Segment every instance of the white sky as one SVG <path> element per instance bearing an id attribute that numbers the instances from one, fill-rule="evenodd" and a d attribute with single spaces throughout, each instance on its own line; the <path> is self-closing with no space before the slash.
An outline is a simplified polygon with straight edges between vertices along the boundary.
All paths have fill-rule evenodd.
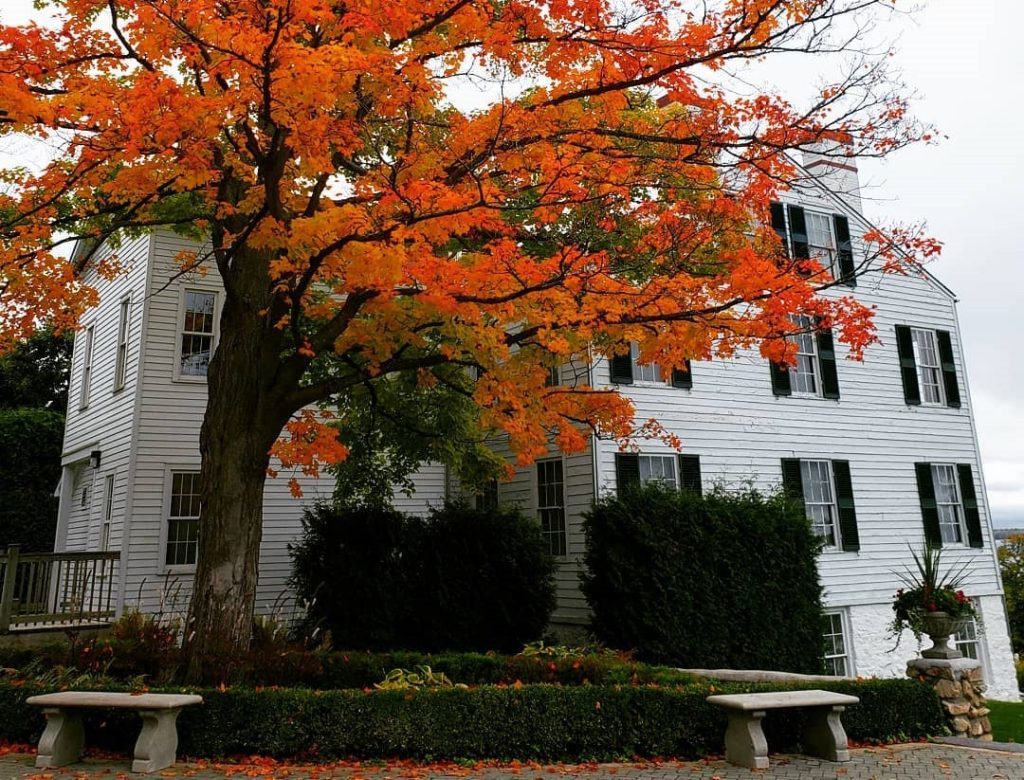
<path id="1" fill-rule="evenodd" d="M 957 293 L 975 416 L 979 432 L 989 497 L 997 525 L 1024 525 L 1024 405 L 1021 401 L 1024 384 L 1024 360 L 1015 334 L 1024 331 L 1024 254 L 1016 230 L 1024 230 L 1024 215 L 1016 194 L 1024 183 L 1024 159 L 1018 134 L 1024 118 L 1024 46 L 1020 46 L 1020 30 L 1024 29 L 1024 5 L 1004 0 L 928 0 L 914 17 L 893 20 L 877 34 L 898 40 L 893 64 L 902 71 L 907 86 L 918 93 L 915 115 L 936 125 L 945 138 L 938 146 L 921 146 L 902 151 L 883 162 L 863 160 L 860 167 L 866 213 L 882 222 L 927 220 L 930 233 L 946 243 L 943 256 L 929 269 Z M 799 65 L 772 74 L 779 88 L 798 96 L 806 90 L 807 60 Z M 0 21 L 17 24 L 33 17 L 32 0 L 2 0 Z M 9 158 L 0 157 L 0 165 L 9 164 Z"/>

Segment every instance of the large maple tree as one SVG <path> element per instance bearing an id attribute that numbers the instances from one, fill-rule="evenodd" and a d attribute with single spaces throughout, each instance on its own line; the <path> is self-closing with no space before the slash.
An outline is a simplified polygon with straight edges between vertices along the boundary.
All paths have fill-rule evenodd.
<path id="1" fill-rule="evenodd" d="M 904 97 L 877 62 L 859 61 L 800 109 L 773 94 L 741 95 L 726 88 L 725 72 L 759 58 L 836 49 L 872 14 L 893 4 L 876 0 L 400 0 L 57 0 L 49 24 L 0 27 L 0 132 L 28 134 L 60 146 L 55 159 L 38 170 L 7 170 L 0 206 L 0 341 L 8 347 L 44 321 L 68 329 L 97 297 L 88 282 L 89 251 L 68 263 L 61 244 L 159 227 L 201 232 L 210 249 L 180 258 L 184 270 L 203 266 L 219 276 L 225 291 L 218 347 L 209 368 L 207 408 L 201 434 L 202 524 L 188 639 L 193 676 L 212 657 L 248 643 L 257 574 L 263 491 L 273 451 L 288 465 L 308 468 L 345 457 L 345 444 L 308 409 L 398 373 L 415 374 L 424 386 L 449 380 L 451 366 L 463 365 L 480 376 L 470 390 L 484 429 L 504 432 L 523 463 L 543 452 L 551 439 L 565 452 L 585 448 L 590 429 L 621 438 L 635 431 L 630 403 L 615 393 L 585 386 L 546 386 L 551 361 L 597 359 L 639 343 L 643 358 L 667 367 L 748 347 L 784 359 L 795 312 L 835 329 L 856 357 L 873 338 L 869 310 L 848 296 L 825 291 L 834 281 L 816 261 L 786 259 L 768 219 L 768 202 L 799 174 L 789 153 L 813 146 L 833 154 L 881 155 L 922 137 L 923 129 L 909 119 Z M 912 235 L 866 236 L 879 263 L 896 271 L 935 246 Z"/>

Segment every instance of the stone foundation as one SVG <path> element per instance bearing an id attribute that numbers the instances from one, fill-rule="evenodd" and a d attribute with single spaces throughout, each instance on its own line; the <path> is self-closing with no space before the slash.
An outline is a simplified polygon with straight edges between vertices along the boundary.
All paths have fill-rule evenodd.
<path id="1" fill-rule="evenodd" d="M 983 681 L 980 662 L 972 659 L 939 659 L 920 658 L 909 661 L 907 668 L 907 676 L 933 686 L 939 697 L 947 719 L 947 723 L 954 736 L 992 741 L 989 710 L 985 705 L 984 691 L 986 687 Z"/>

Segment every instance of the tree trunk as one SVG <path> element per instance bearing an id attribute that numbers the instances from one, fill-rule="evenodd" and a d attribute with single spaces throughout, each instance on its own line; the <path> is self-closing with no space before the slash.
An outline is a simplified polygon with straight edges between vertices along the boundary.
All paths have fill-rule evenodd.
<path id="1" fill-rule="evenodd" d="M 275 393 L 269 388 L 276 371 L 278 341 L 267 333 L 262 309 L 265 304 L 265 277 L 260 279 L 258 258 L 249 259 L 253 264 L 249 290 L 237 289 L 227 295 L 220 323 L 219 342 L 209 368 L 207 406 L 201 431 L 201 516 L 197 565 L 185 634 L 186 678 L 193 682 L 222 682 L 230 676 L 234 664 L 250 645 L 262 530 L 264 485 L 269 463 L 269 451 L 287 419 L 274 404 Z"/>

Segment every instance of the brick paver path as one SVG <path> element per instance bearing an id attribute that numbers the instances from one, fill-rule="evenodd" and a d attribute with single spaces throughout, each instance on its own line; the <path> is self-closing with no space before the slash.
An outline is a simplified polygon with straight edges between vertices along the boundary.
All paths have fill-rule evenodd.
<path id="1" fill-rule="evenodd" d="M 348 780 L 548 780 L 567 774 L 601 780 L 744 780 L 776 778 L 780 780 L 917 780 L 1024 780 L 1024 754 L 929 744 L 914 744 L 853 750 L 851 762 L 836 764 L 798 756 L 772 755 L 772 766 L 766 771 L 751 771 L 731 766 L 720 760 L 699 762 L 673 762 L 654 764 L 612 764 L 576 767 L 546 767 L 538 766 L 465 768 L 454 767 L 446 772 L 406 766 L 313 766 L 256 764 L 233 767 L 229 765 L 178 764 L 156 777 L 189 777 L 201 780 L 253 776 L 289 778 L 293 780 L 337 778 Z M 33 768 L 34 755 L 10 754 L 0 758 L 0 780 L 11 778 L 38 778 L 69 779 L 139 777 L 128 773 L 128 761 L 91 760 L 60 770 L 41 771 Z"/>

